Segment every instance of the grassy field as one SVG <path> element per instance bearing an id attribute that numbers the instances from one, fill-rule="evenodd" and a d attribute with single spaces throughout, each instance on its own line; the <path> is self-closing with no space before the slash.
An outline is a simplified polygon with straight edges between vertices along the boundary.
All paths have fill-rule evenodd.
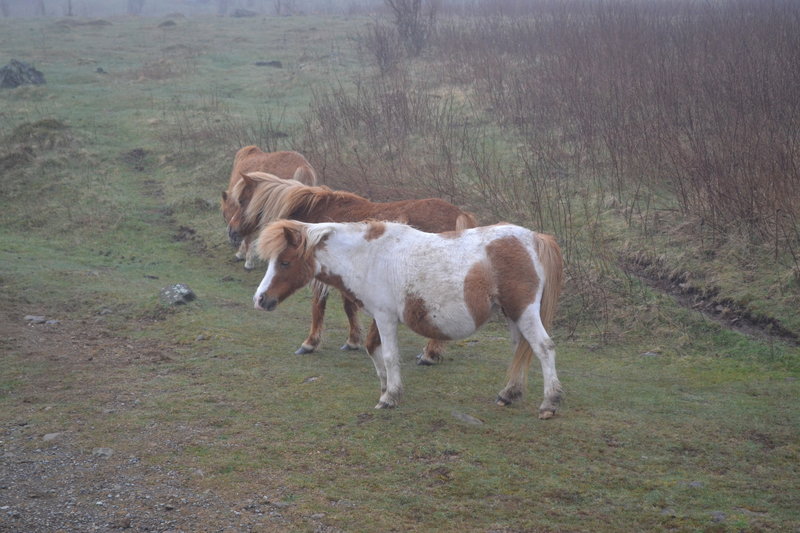
<path id="1" fill-rule="evenodd" d="M 113 448 L 119 461 L 134 457 L 181 488 L 218 497 L 238 514 L 203 514 L 175 503 L 176 530 L 421 531 L 791 531 L 799 529 L 800 350 L 794 343 L 736 333 L 632 277 L 633 289 L 609 299 L 615 312 L 586 317 L 573 287 L 554 335 L 567 404 L 553 421 L 536 419 L 541 383 L 538 367 L 531 372 L 530 392 L 521 403 L 505 409 L 494 405 L 512 349 L 499 319 L 470 339 L 450 344 L 444 363 L 427 369 L 413 364 L 423 340 L 405 331 L 401 340 L 406 397 L 400 409 L 373 411 L 380 390 L 372 365 L 362 352 L 340 352 L 346 323 L 336 297 L 331 299 L 324 347 L 317 355 L 293 356 L 308 328 L 310 294 L 305 290 L 270 315 L 252 310 L 251 296 L 263 272 L 246 272 L 234 261 L 217 204 L 236 148 L 252 142 L 268 149 L 297 147 L 313 95 L 370 74 L 351 37 L 371 22 L 363 18 L 176 18 L 166 27 L 161 19 L 115 18 L 108 24 L 41 19 L 0 20 L 0 64 L 13 58 L 29 62 L 45 74 L 47 85 L 0 90 L 0 321 L 0 411 L 5 477 L 22 464 L 13 458 L 51 446 L 41 436 L 62 431 L 78 454 L 89 455 L 98 445 Z M 192 304 L 170 310 L 158 302 L 159 288 L 186 282 L 199 296 Z M 0 529 L 31 532 L 33 525 L 2 511 Z M 22 505 L 7 480 L 0 492 L 0 507 Z M 608 243 L 624 248 L 627 236 L 607 226 Z M 24 315 L 43 315 L 60 323 L 28 325 Z M 78 506 L 97 508 L 92 491 L 78 497 Z M 255 513 L 252 502 L 271 502 L 272 513 Z M 610 323 L 613 336 L 597 335 L 597 322 Z M 281 61 L 281 68 L 254 65 L 259 61 Z M 783 277 L 773 284 L 796 291 Z"/>

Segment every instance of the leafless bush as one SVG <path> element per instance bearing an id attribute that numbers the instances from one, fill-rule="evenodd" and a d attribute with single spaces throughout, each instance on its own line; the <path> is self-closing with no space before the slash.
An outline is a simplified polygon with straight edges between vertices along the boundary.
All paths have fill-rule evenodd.
<path id="1" fill-rule="evenodd" d="M 419 55 L 426 46 L 435 25 L 438 7 L 436 0 L 384 0 L 392 15 L 394 24 L 400 39 L 410 56 L 415 57 Z"/>
<path id="2" fill-rule="evenodd" d="M 399 36 L 396 29 L 380 22 L 376 22 L 368 27 L 365 33 L 357 37 L 359 45 L 360 52 L 367 55 L 373 60 L 381 75 L 385 75 L 394 70 L 403 58 L 402 48 Z"/>
<path id="3" fill-rule="evenodd" d="M 470 79 L 495 116 L 527 138 L 535 138 L 541 130 L 569 131 L 590 160 L 594 175 L 626 205 L 628 213 L 647 211 L 657 198 L 705 222 L 705 227 L 723 235 L 734 228 L 756 238 L 773 240 L 780 249 L 796 245 L 799 187 L 797 134 L 800 116 L 800 38 L 796 30 L 800 6 L 787 0 L 766 4 L 743 0 L 718 4 L 695 4 L 684 2 L 616 4 L 564 3 L 560 6 L 539 3 L 539 12 L 530 18 L 477 17 L 441 25 L 436 45 L 446 53 L 447 70 L 456 83 Z"/>
<path id="4" fill-rule="evenodd" d="M 355 93 L 342 89 L 316 95 L 304 133 L 307 150 L 315 163 L 326 167 L 340 184 L 370 195 L 396 192 L 439 195 L 481 212 L 484 223 L 504 219 L 557 233 L 568 257 L 576 307 L 594 309 L 607 321 L 610 294 L 625 281 L 616 279 L 611 267 L 616 261 L 601 227 L 603 214 L 612 209 L 646 233 L 660 230 L 660 213 L 673 212 L 701 223 L 701 234 L 725 240 L 733 235 L 773 245 L 776 254 L 789 253 L 800 271 L 800 36 L 800 5 L 789 0 L 700 3 L 679 0 L 651 3 L 570 1 L 528 3 L 525 16 L 486 15 L 487 1 L 475 5 L 481 9 L 439 22 L 428 58 L 435 66 L 412 77 L 405 66 L 375 82 L 359 82 Z M 467 96 L 459 105 L 436 96 L 436 83 Z"/>

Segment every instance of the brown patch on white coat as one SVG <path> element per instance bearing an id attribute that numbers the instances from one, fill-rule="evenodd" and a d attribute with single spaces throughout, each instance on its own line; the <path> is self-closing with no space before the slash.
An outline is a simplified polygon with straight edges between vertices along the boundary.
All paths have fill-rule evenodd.
<path id="1" fill-rule="evenodd" d="M 443 333 L 435 324 L 430 315 L 424 299 L 416 295 L 407 295 L 404 303 L 403 318 L 403 323 L 415 332 L 430 339 L 443 340 L 451 340 L 451 338 Z"/>
<path id="2" fill-rule="evenodd" d="M 364 238 L 368 241 L 379 238 L 381 236 L 386 232 L 386 226 L 384 222 L 371 220 L 372 221 L 368 221 L 368 228 Z"/>

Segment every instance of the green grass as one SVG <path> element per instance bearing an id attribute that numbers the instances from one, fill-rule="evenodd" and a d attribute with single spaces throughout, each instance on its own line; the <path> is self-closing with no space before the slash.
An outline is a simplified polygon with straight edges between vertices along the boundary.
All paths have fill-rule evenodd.
<path id="1" fill-rule="evenodd" d="M 98 320 L 122 341 L 72 358 L 27 358 L 10 340 L 1 343 L 0 420 L 9 425 L 22 416 L 43 427 L 66 425 L 87 449 L 99 440 L 118 451 L 179 472 L 187 485 L 235 499 L 265 496 L 291 505 L 284 510 L 298 529 L 312 529 L 306 517 L 324 511 L 325 523 L 347 531 L 702 530 L 792 530 L 800 527 L 797 508 L 800 416 L 797 347 L 734 334 L 646 288 L 631 310 L 635 329 L 606 345 L 595 345 L 593 334 L 579 326 L 571 338 L 557 329 L 558 370 L 568 395 L 561 414 L 548 422 L 535 419 L 542 388 L 538 368 L 532 370 L 529 395 L 518 405 L 503 409 L 493 403 L 512 352 L 502 323 L 494 322 L 470 340 L 450 344 L 444 364 L 428 369 L 413 365 L 423 340 L 403 330 L 401 341 L 406 398 L 399 410 L 374 411 L 379 392 L 373 366 L 362 352 L 339 352 L 346 325 L 337 297 L 331 298 L 325 343 L 318 355 L 293 356 L 308 327 L 310 295 L 304 290 L 270 314 L 254 311 L 250 299 L 262 273 L 243 272 L 226 240 L 216 201 L 226 182 L 233 147 L 200 139 L 183 153 L 175 154 L 174 121 L 180 105 L 198 117 L 244 116 L 260 106 L 284 110 L 288 130 L 297 124 L 314 87 L 359 71 L 346 35 L 365 21 L 297 17 L 250 20 L 206 18 L 181 21 L 176 29 L 161 30 L 149 19 L 114 19 L 111 27 L 53 31 L 49 21 L 0 22 L 0 47 L 12 57 L 34 62 L 49 81 L 44 87 L 0 91 L 1 135 L 9 137 L 17 126 L 53 118 L 69 126 L 57 147 L 36 146 L 34 159 L 1 173 L 0 293 L 8 319 L 19 320 L 28 313 L 93 324 Z M 175 281 L 189 284 L 199 296 L 195 302 L 172 311 L 160 307 L 158 289 Z M 146 65 L 161 58 L 173 63 L 175 75 L 150 80 Z M 138 147 L 146 151 L 143 172 L 132 167 L 125 155 Z M 198 51 L 189 59 L 175 60 L 164 49 L 179 45 Z M 283 61 L 284 69 L 251 66 L 260 59 Z M 483 425 L 471 425 L 452 416 L 454 412 L 477 417 Z M 341 48 L 341 62 L 326 57 L 332 46 Z"/>

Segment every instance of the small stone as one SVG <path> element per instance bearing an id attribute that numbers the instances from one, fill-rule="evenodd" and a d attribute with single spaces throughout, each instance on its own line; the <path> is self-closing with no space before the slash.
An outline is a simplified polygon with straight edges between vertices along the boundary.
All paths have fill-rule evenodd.
<path id="1" fill-rule="evenodd" d="M 55 325 L 60 324 L 60 321 L 55 319 L 49 319 L 51 320 L 46 320 L 45 324 L 48 325 Z"/>
<path id="2" fill-rule="evenodd" d="M 106 447 L 97 447 L 92 450 L 92 454 L 93 456 L 105 459 L 109 458 L 114 455 L 114 450 L 110 448 Z"/>
<path id="3" fill-rule="evenodd" d="M 167 305 L 183 305 L 193 301 L 196 297 L 195 293 L 185 284 L 181 283 L 162 288 L 160 292 L 160 297 L 162 302 Z"/>
<path id="4" fill-rule="evenodd" d="M 63 434 L 62 432 L 56 432 L 52 433 L 49 433 L 44 435 L 42 438 L 45 442 L 48 442 L 53 441 L 60 438 Z"/>
<path id="5" fill-rule="evenodd" d="M 643 357 L 657 357 L 661 355 L 657 352 L 653 351 L 648 351 L 641 354 L 639 354 Z"/>
<path id="6" fill-rule="evenodd" d="M 38 315 L 27 315 L 23 318 L 32 324 L 41 324 L 46 322 L 46 317 Z"/>
<path id="7" fill-rule="evenodd" d="M 726 514 L 723 512 L 719 511 L 715 511 L 711 513 L 711 517 L 713 522 L 718 523 L 724 522 L 726 519 Z"/>

